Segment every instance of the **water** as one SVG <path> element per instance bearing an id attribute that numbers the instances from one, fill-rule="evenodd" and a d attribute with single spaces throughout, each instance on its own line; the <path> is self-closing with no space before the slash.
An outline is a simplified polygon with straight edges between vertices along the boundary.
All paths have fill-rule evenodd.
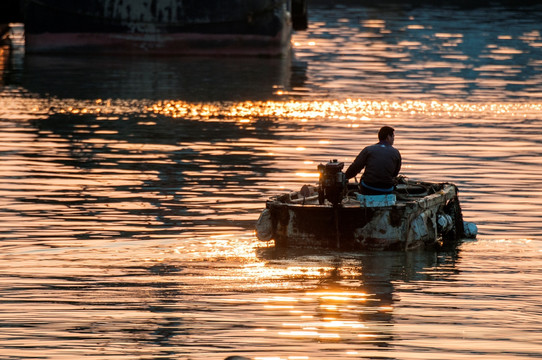
<path id="1" fill-rule="evenodd" d="M 25 56 L 18 45 L 10 56 L 2 49 L 0 92 L 0 358 L 5 359 L 219 359 L 236 354 L 258 359 L 529 359 L 542 355 L 542 259 L 542 183 L 540 179 L 542 152 L 542 101 L 540 8 L 513 10 L 502 8 L 362 8 L 338 2 L 312 5 L 309 31 L 293 35 L 294 55 L 283 59 L 131 58 Z M 448 250 L 399 253 L 278 252 L 255 239 L 253 227 L 267 197 L 314 181 L 315 166 L 334 157 L 349 164 L 362 146 L 375 141 L 377 129 L 384 124 L 396 127 L 396 145 L 404 158 L 403 174 L 413 179 L 454 182 L 459 186 L 464 218 L 479 225 L 478 239 Z"/>

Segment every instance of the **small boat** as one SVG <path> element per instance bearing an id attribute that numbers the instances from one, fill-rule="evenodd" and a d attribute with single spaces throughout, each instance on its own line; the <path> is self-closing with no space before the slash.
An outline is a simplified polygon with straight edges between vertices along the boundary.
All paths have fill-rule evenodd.
<path id="1" fill-rule="evenodd" d="M 217 0 L 194 1 L 190 0 L 171 0 L 159 1 L 137 0 L 22 0 L 27 53 L 118 53 L 168 55 L 281 55 L 289 48 L 292 29 L 299 30 L 307 27 L 306 0 L 239 0 L 228 2 Z"/>
<path id="2" fill-rule="evenodd" d="M 345 165 L 334 160 L 326 164 L 319 164 L 320 179 L 316 185 L 304 185 L 301 190 L 270 197 L 256 224 L 256 233 L 259 240 L 265 241 L 274 240 L 276 248 L 334 248 L 348 250 L 407 250 L 423 247 L 439 246 L 456 243 L 462 238 L 475 237 L 477 232 L 476 225 L 472 223 L 464 223 L 458 197 L 458 187 L 451 183 L 437 183 L 408 180 L 404 177 L 398 177 L 394 193 L 385 195 L 360 195 L 358 184 L 348 184 L 341 169 Z"/>

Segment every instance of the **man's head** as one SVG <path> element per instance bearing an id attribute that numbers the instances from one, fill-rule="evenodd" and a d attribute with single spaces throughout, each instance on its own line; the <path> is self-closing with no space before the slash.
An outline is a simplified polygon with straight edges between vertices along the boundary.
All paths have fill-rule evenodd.
<path id="1" fill-rule="evenodd" d="M 391 143 L 389 144 L 393 144 L 394 134 L 394 130 L 393 128 L 388 126 L 384 126 L 379 130 L 378 135 L 379 141 L 387 141 Z"/>

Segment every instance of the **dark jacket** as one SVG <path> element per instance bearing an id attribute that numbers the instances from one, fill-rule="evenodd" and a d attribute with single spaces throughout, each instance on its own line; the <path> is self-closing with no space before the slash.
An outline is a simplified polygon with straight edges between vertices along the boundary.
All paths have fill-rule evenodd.
<path id="1" fill-rule="evenodd" d="M 354 161 L 348 168 L 345 174 L 347 179 L 354 178 L 361 170 L 365 168 L 361 180 L 368 185 L 378 188 L 386 189 L 394 186 L 394 178 L 398 175 L 401 168 L 401 153 L 386 141 L 381 141 L 379 143 L 365 147 L 359 154 Z"/>

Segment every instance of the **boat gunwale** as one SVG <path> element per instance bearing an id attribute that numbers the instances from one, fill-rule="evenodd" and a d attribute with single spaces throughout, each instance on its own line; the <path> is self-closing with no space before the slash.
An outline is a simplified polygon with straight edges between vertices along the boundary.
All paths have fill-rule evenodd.
<path id="1" fill-rule="evenodd" d="M 447 182 L 437 183 L 415 181 L 417 182 L 410 182 L 404 185 L 414 185 L 437 186 L 441 188 L 433 193 L 425 195 L 416 195 L 407 200 L 402 199 L 398 199 L 394 205 L 380 206 L 375 208 L 387 208 L 387 209 L 418 205 L 424 208 L 431 207 L 443 202 L 441 197 L 444 197 L 446 202 L 457 196 L 457 188 L 455 184 Z M 294 207 L 329 208 L 333 207 L 331 203 L 321 204 L 312 202 L 318 198 L 318 193 L 305 197 L 292 198 L 291 194 L 300 194 L 300 191 L 293 191 L 282 194 L 273 196 L 266 201 L 266 208 L 279 206 Z M 357 204 L 340 204 L 339 208 L 363 208 L 365 207 Z M 287 195 L 289 196 L 287 201 L 280 200 Z M 317 189 L 317 185 L 309 185 L 313 189 Z"/>

